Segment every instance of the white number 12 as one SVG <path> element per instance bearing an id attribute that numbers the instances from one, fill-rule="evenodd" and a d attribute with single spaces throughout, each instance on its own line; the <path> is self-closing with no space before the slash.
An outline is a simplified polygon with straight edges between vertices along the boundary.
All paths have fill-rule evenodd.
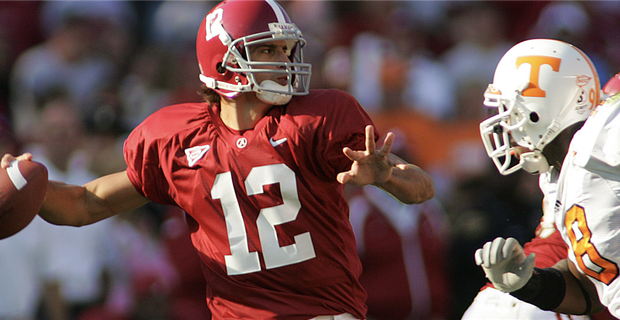
<path id="1" fill-rule="evenodd" d="M 294 237 L 295 243 L 280 247 L 275 226 L 296 220 L 301 207 L 297 191 L 295 173 L 283 163 L 252 168 L 245 181 L 245 186 L 248 196 L 264 193 L 263 187 L 270 184 L 279 183 L 283 201 L 281 205 L 261 209 L 256 222 L 266 268 L 270 269 L 297 263 L 311 259 L 316 256 L 309 231 Z M 217 175 L 211 193 L 212 198 L 220 200 L 224 213 L 230 245 L 231 254 L 224 256 L 228 275 L 236 275 L 257 272 L 261 270 L 258 252 L 249 252 L 247 235 L 245 226 L 230 172 L 226 172 Z"/>

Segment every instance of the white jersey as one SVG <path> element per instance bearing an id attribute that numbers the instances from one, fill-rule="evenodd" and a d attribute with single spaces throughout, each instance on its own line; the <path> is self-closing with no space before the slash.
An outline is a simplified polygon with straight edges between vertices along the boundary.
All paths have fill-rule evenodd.
<path id="1" fill-rule="evenodd" d="M 600 300 L 615 317 L 620 317 L 620 279 L 618 281 L 620 258 L 620 95 L 616 95 L 599 107 L 595 114 L 588 119 L 580 131 L 575 134 L 564 162 L 558 181 L 557 199 L 555 205 L 556 225 L 564 240 L 569 246 L 569 258 L 579 269 L 582 273 L 587 275 L 596 286 Z"/>
<path id="2" fill-rule="evenodd" d="M 553 167 L 548 171 L 539 175 L 539 187 L 543 194 L 543 198 L 542 207 L 543 215 L 537 231 L 537 237 L 542 238 L 546 238 L 556 231 L 555 224 L 554 205 L 556 201 L 557 187 L 557 182 L 559 175 L 559 171 Z"/>
<path id="3" fill-rule="evenodd" d="M 556 320 L 561 319 L 580 320 L 591 319 L 587 316 L 579 316 L 562 314 L 551 311 L 542 310 L 531 304 L 520 300 L 507 293 L 497 290 L 488 284 L 480 291 L 460 320 Z M 557 183 L 559 171 L 553 168 L 547 172 L 539 175 L 539 186 L 544 196 L 542 205 L 543 211 L 543 216 L 536 232 L 536 237 L 524 245 L 525 254 L 536 253 L 536 266 L 542 268 L 549 267 L 566 257 L 566 249 L 555 228 L 554 219 L 554 204 L 556 200 Z"/>

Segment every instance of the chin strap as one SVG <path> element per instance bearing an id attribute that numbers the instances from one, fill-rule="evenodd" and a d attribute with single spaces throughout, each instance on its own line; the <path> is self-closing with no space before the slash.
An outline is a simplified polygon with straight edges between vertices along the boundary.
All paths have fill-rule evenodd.
<path id="1" fill-rule="evenodd" d="M 280 85 L 274 81 L 270 80 L 264 80 L 260 85 L 258 89 L 256 94 L 258 98 L 262 101 L 270 104 L 279 105 L 283 105 L 288 103 L 291 99 L 292 95 L 288 94 L 280 93 L 274 91 L 287 91 L 287 86 Z M 272 91 L 266 91 L 268 90 L 274 90 Z"/>
<path id="2" fill-rule="evenodd" d="M 546 172 L 551 168 L 545 156 L 541 152 L 540 150 L 535 150 L 535 151 L 524 153 L 520 155 L 522 165 L 522 169 L 532 174 L 540 174 Z"/>

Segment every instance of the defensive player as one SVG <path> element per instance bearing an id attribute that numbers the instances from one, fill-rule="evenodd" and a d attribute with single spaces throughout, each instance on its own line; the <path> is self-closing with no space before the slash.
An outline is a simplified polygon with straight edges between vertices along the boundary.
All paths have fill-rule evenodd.
<path id="1" fill-rule="evenodd" d="M 554 165 L 548 172 L 540 174 L 540 187 L 545 196 L 543 200 L 543 216 L 536 232 L 536 237 L 522 247 L 526 256 L 533 252 L 536 256 L 535 266 L 539 268 L 551 267 L 561 260 L 567 258 L 568 247 L 555 227 L 553 209 L 557 184 L 557 179 L 561 165 L 557 169 Z M 586 317 L 562 314 L 552 311 L 545 311 L 531 304 L 521 301 L 509 294 L 496 289 L 489 283 L 483 287 L 463 316 L 462 320 L 497 319 L 547 319 L 551 320 L 562 319 L 580 319 Z M 613 96 L 620 91 L 620 79 L 619 74 L 608 81 L 603 88 L 603 95 L 607 97 Z M 606 309 L 602 312 L 591 316 L 592 319 L 599 320 L 612 318 Z M 562 143 L 567 146 L 568 142 L 564 139 Z M 553 145 L 559 143 L 553 141 L 549 144 Z"/>
<path id="2" fill-rule="evenodd" d="M 421 203 L 433 197 L 434 189 L 430 176 L 415 165 L 406 163 L 389 152 L 395 136 L 388 132 L 381 148 L 376 150 L 372 121 L 353 97 L 338 90 L 308 90 L 311 65 L 303 62 L 302 52 L 305 42 L 300 31 L 275 1 L 245 1 L 227 0 L 214 7 L 202 22 L 197 36 L 197 54 L 207 102 L 173 105 L 154 113 L 134 130 L 125 142 L 124 153 L 128 167 L 125 171 L 102 177 L 81 187 L 51 181 L 40 215 L 51 223 L 79 226 L 92 223 L 145 204 L 149 201 L 178 206 L 187 212 L 193 243 L 200 255 L 207 283 L 207 303 L 216 319 L 365 319 L 366 295 L 358 281 L 361 270 L 342 185 L 376 185 L 405 203 Z M 1 165 L 6 166 L 14 157 L 5 154 Z M 25 153 L 19 159 L 31 159 Z"/>
<path id="3" fill-rule="evenodd" d="M 596 97 L 589 100 L 590 91 L 597 93 L 600 87 L 596 71 L 582 52 L 566 43 L 550 40 L 528 40 L 513 47 L 502 58 L 495 71 L 494 80 L 485 93 L 484 103 L 494 115 L 480 124 L 484 146 L 501 174 L 507 175 L 521 169 L 539 175 L 539 185 L 543 195 L 543 215 L 533 240 L 525 245 L 524 252 L 537 254 L 536 266 L 540 268 L 550 267 L 565 257 L 567 248 L 555 227 L 553 208 L 555 200 L 557 178 L 571 138 L 599 101 Z M 486 285 L 465 313 L 462 319 L 557 319 L 563 316 L 554 312 L 545 311 L 502 292 L 491 285 Z M 588 77 L 589 82 L 581 84 L 575 80 L 580 76 Z M 554 131 L 543 136 L 548 127 L 555 122 Z M 547 61 L 558 61 L 556 68 L 550 68 Z M 566 92 L 572 93 L 572 99 L 565 98 Z M 555 82 L 557 79 L 569 79 L 563 82 Z M 541 93 L 532 90 L 545 90 Z"/>
<path id="4" fill-rule="evenodd" d="M 494 287 L 545 310 L 574 314 L 590 314 L 602 311 L 605 305 L 616 318 L 620 316 L 620 297 L 618 297 L 617 264 L 620 259 L 617 248 L 618 239 L 614 239 L 620 217 L 617 212 L 620 189 L 620 173 L 617 168 L 620 163 L 619 126 L 620 96 L 614 95 L 600 106 L 573 137 L 557 178 L 556 192 L 553 208 L 555 224 L 568 248 L 568 257 L 547 268 L 534 268 L 535 254 L 526 255 L 516 240 L 499 238 L 485 244 L 475 255 L 476 263 L 482 267 Z M 496 104 L 500 114 L 482 123 L 481 128 L 487 150 L 500 169 L 511 166 L 500 159 L 501 152 L 507 160 L 514 151 L 518 154 L 522 167 L 543 169 L 549 159 L 547 149 L 553 145 L 544 140 L 560 130 L 565 119 L 577 118 L 579 111 L 591 109 L 597 93 L 598 78 L 587 56 L 577 49 L 564 43 L 550 40 L 531 40 L 505 56 L 507 63 L 500 62 L 497 72 L 512 74 L 513 87 L 498 88 Z M 565 74 L 567 66 L 575 65 L 577 60 L 590 66 L 576 70 L 572 76 Z M 568 103 L 565 108 L 551 108 L 545 101 L 552 99 Z M 546 116 L 553 121 L 543 121 L 542 131 L 536 132 L 532 130 Z M 569 47 L 579 54 L 565 55 L 563 47 Z M 562 86 L 570 80 L 573 88 Z M 537 49 L 537 42 L 546 45 Z M 515 98 L 505 98 L 506 92 Z"/>

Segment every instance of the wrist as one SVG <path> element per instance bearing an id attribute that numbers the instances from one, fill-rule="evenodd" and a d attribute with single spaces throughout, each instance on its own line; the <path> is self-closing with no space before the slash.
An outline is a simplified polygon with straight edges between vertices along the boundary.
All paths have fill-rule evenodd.
<path id="1" fill-rule="evenodd" d="M 528 282 L 521 288 L 509 294 L 523 301 L 534 305 L 543 310 L 555 310 L 562 302 L 564 298 L 566 290 L 566 286 L 564 278 L 561 272 L 554 268 L 545 268 L 543 269 L 535 267 L 532 275 Z"/>

